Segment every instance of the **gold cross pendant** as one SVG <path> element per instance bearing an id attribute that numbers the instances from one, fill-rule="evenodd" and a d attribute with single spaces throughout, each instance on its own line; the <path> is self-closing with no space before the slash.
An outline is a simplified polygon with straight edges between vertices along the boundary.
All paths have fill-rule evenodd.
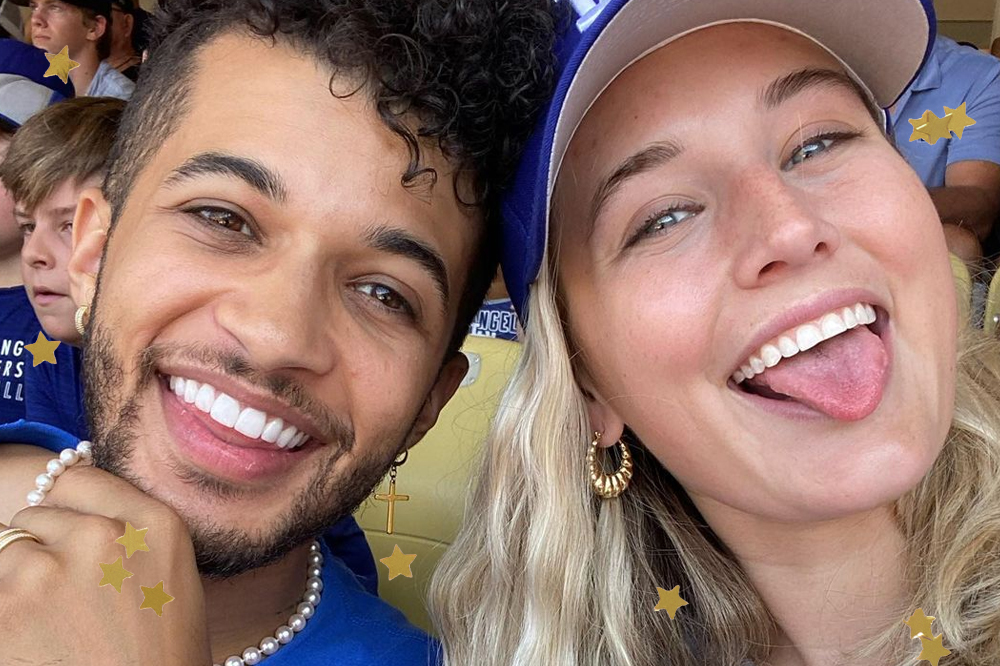
<path id="1" fill-rule="evenodd" d="M 387 521 L 386 534 L 393 534 L 394 524 L 394 509 L 396 501 L 409 501 L 410 495 L 400 495 L 396 494 L 396 481 L 393 474 L 390 478 L 388 494 L 375 494 L 375 500 L 385 501 L 388 503 L 387 510 Z"/>

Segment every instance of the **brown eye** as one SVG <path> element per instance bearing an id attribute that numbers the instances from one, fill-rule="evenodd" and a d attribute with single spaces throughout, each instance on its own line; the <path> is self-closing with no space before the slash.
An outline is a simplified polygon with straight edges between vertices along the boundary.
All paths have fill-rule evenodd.
<path id="1" fill-rule="evenodd" d="M 388 310 L 409 316 L 413 316 L 413 310 L 409 303 L 396 291 L 382 284 L 376 283 L 367 283 L 358 285 L 356 289 L 378 303 L 382 307 Z"/>
<path id="2" fill-rule="evenodd" d="M 252 230 L 242 217 L 231 211 L 223 208 L 211 207 L 203 207 L 194 209 L 189 212 L 204 221 L 214 226 L 219 226 L 229 230 L 241 233 L 249 237 L 253 236 Z"/>

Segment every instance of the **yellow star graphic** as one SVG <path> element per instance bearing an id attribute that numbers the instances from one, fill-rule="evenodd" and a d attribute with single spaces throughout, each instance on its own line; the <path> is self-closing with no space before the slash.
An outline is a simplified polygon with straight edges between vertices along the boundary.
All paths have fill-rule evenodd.
<path id="1" fill-rule="evenodd" d="M 928 144 L 933 145 L 940 139 L 947 139 L 951 137 L 949 126 L 950 117 L 947 114 L 944 118 L 939 118 L 932 112 L 928 112 L 930 116 L 925 126 L 916 128 L 929 136 L 926 140 Z"/>
<path id="2" fill-rule="evenodd" d="M 929 140 L 929 136 L 926 131 L 926 125 L 931 113 L 929 109 L 920 118 L 914 119 L 910 119 L 908 122 L 913 126 L 913 131 L 909 139 L 910 142 L 921 139 Z"/>
<path id="3" fill-rule="evenodd" d="M 943 633 L 931 639 L 921 635 L 920 638 L 922 645 L 922 649 L 918 659 L 922 660 L 926 660 L 931 663 L 931 666 L 938 666 L 940 658 L 951 654 L 951 651 L 947 649 L 943 646 Z"/>
<path id="4" fill-rule="evenodd" d="M 653 611 L 666 610 L 670 618 L 674 619 L 675 615 L 679 608 L 689 604 L 679 596 L 679 585 L 668 591 L 659 587 L 656 588 L 659 595 L 659 599 Z"/>
<path id="5" fill-rule="evenodd" d="M 130 558 L 135 551 L 144 551 L 149 552 L 149 549 L 144 540 L 145 534 L 149 528 L 145 528 L 137 530 L 132 527 L 130 523 L 126 522 L 126 531 L 124 535 L 118 538 L 115 542 L 125 547 L 127 551 L 126 557 Z"/>
<path id="6" fill-rule="evenodd" d="M 113 563 L 98 563 L 105 574 L 99 584 L 99 587 L 111 584 L 120 594 L 123 581 L 134 574 L 125 569 L 122 562 L 122 557 L 120 557 Z"/>
<path id="7" fill-rule="evenodd" d="M 921 608 L 919 608 L 903 623 L 910 627 L 910 639 L 916 638 L 920 635 L 933 636 L 932 621 L 935 619 L 934 616 L 926 616 Z"/>
<path id="8" fill-rule="evenodd" d="M 149 608 L 154 610 L 158 616 L 162 616 L 162 610 L 164 605 L 175 598 L 166 593 L 163 589 L 163 581 L 161 581 L 154 587 L 139 586 L 144 596 L 144 600 L 139 609 Z"/>
<path id="9" fill-rule="evenodd" d="M 394 544 L 394 550 L 391 556 L 379 559 L 383 563 L 389 568 L 389 581 L 397 576 L 402 575 L 409 578 L 413 577 L 410 566 L 417 555 L 415 554 L 404 554 L 401 550 L 398 544 Z"/>
<path id="10" fill-rule="evenodd" d="M 80 66 L 80 63 L 71 60 L 68 55 L 68 46 L 64 46 L 62 50 L 57 54 L 46 53 L 45 55 L 50 64 L 43 77 L 56 76 L 64 83 L 67 83 L 69 72 Z"/>
<path id="11" fill-rule="evenodd" d="M 952 109 L 946 106 L 944 107 L 946 114 L 950 116 L 949 126 L 949 130 L 955 132 L 957 138 L 961 139 L 965 128 L 972 125 L 976 124 L 976 121 L 969 117 L 966 113 L 966 103 L 964 102 L 957 109 Z"/>
<path id="12" fill-rule="evenodd" d="M 55 340 L 49 341 L 40 330 L 36 342 L 23 347 L 33 354 L 33 367 L 43 362 L 49 362 L 56 365 L 55 350 L 61 343 Z"/>

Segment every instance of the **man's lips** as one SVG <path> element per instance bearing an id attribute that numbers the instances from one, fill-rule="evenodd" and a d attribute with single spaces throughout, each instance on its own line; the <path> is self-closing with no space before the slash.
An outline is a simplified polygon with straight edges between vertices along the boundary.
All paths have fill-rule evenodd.
<path id="1" fill-rule="evenodd" d="M 44 289 L 35 289 L 33 293 L 33 300 L 39 305 L 49 305 L 67 297 L 66 294 L 51 291 Z"/>
<path id="2" fill-rule="evenodd" d="M 319 444 L 314 441 L 307 442 L 300 448 L 293 450 L 284 450 L 262 440 L 249 438 L 232 429 L 215 422 L 208 416 L 182 400 L 172 392 L 162 377 L 157 383 L 160 393 L 166 426 L 178 453 L 192 465 L 215 477 L 235 482 L 251 482 L 264 480 L 285 473 L 311 453 Z"/>

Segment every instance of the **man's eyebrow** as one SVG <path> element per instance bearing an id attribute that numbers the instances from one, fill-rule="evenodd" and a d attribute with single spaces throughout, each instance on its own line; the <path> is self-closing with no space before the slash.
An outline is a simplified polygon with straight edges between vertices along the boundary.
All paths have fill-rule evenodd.
<path id="1" fill-rule="evenodd" d="M 670 141 L 661 141 L 649 145 L 623 160 L 608 176 L 604 178 L 593 196 L 590 209 L 588 237 L 593 231 L 594 225 L 605 205 L 627 180 L 655 169 L 680 155 L 683 150 L 681 146 Z"/>
<path id="2" fill-rule="evenodd" d="M 216 152 L 209 152 L 196 155 L 188 159 L 180 166 L 173 170 L 164 182 L 164 187 L 171 187 L 190 179 L 203 175 L 220 175 L 238 179 L 244 182 L 264 196 L 278 203 L 285 203 L 288 198 L 288 191 L 280 175 L 253 159 Z"/>
<path id="3" fill-rule="evenodd" d="M 787 74 L 775 80 L 760 92 L 758 96 L 758 103 L 766 110 L 772 110 L 796 95 L 813 88 L 841 88 L 854 93 L 865 102 L 867 107 L 871 104 L 862 88 L 850 77 L 845 72 L 824 68 L 807 68 Z"/>
<path id="4" fill-rule="evenodd" d="M 446 310 L 448 305 L 449 295 L 448 276 L 444 261 L 439 253 L 426 243 L 401 229 L 380 225 L 371 229 L 366 235 L 364 241 L 374 250 L 410 259 L 418 263 L 422 268 L 433 280 Z"/>

